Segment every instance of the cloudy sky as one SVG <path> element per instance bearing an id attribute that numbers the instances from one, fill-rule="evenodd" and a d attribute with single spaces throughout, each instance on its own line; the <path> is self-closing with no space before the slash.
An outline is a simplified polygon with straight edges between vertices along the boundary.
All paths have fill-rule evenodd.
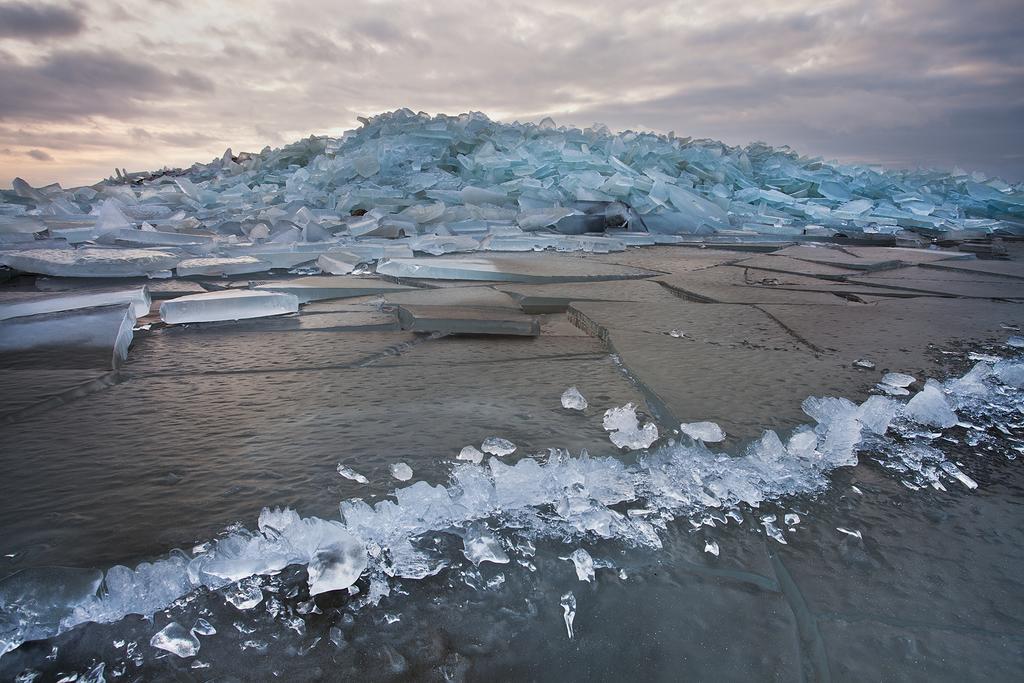
<path id="1" fill-rule="evenodd" d="M 1024 2 L 1018 0 L 701 0 L 628 3 L 620 0 L 460 1 L 218 0 L 91 0 L 38 2 L 0 0 L 0 186 L 19 175 L 34 183 L 87 184 L 109 175 L 115 165 L 135 171 L 209 160 L 230 146 L 235 152 L 279 145 L 311 134 L 338 133 L 357 125 L 356 117 L 400 107 L 451 114 L 478 109 L 499 120 L 537 120 L 549 114 L 559 123 L 653 130 L 720 139 L 735 145 L 760 140 L 827 157 L 897 166 L 961 166 L 1024 181 Z"/>

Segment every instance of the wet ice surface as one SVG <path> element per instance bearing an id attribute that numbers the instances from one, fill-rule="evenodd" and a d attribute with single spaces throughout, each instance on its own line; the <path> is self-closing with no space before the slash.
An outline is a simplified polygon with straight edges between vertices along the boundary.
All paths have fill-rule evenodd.
<path id="1" fill-rule="evenodd" d="M 717 455 L 703 447 L 669 443 L 631 462 L 553 452 L 516 461 L 456 465 L 447 489 L 418 482 L 372 507 L 354 499 L 342 502 L 342 523 L 265 509 L 253 532 L 234 526 L 211 542 L 147 565 L 107 571 L 104 598 L 91 598 L 97 579 L 86 577 L 77 597 L 32 595 L 33 581 L 0 584 L 5 606 L 16 589 L 19 605 L 50 604 L 65 628 L 83 618 L 113 623 L 82 625 L 50 641 L 22 647 L 0 663 L 4 670 L 86 671 L 102 658 L 109 669 L 185 675 L 193 664 L 157 656 L 160 649 L 189 658 L 202 643 L 202 664 L 229 676 L 239 652 L 259 654 L 256 670 L 312 678 L 339 665 L 373 679 L 458 672 L 474 677 L 614 675 L 642 666 L 671 667 L 692 657 L 687 670 L 731 676 L 764 671 L 783 677 L 828 671 L 838 678 L 871 676 L 874 659 L 857 656 L 856 649 L 908 638 L 926 649 L 957 641 L 969 646 L 1014 647 L 1015 611 L 1001 608 L 966 626 L 955 618 L 957 601 L 1019 601 L 1017 579 L 989 570 L 966 583 L 953 572 L 938 580 L 953 604 L 927 619 L 913 591 L 935 591 L 931 553 L 919 529 L 936 515 L 951 515 L 967 528 L 949 532 L 975 567 L 998 567 L 1020 542 L 1012 499 L 1022 488 L 1016 459 L 1021 449 L 1021 363 L 981 361 L 958 379 L 930 385 L 957 414 L 958 423 L 942 430 L 926 426 L 931 414 L 876 395 L 860 405 L 836 399 L 804 402 L 813 424 L 780 438 L 769 432 L 739 456 Z M 684 642 L 679 652 L 659 651 L 654 633 L 682 628 L 707 635 L 699 651 Z M 600 654 L 628 632 L 639 649 L 624 660 Z M 752 658 L 721 658 L 713 653 L 738 643 L 751 642 Z M 993 656 L 986 663 L 995 676 L 1013 669 L 1017 658 Z M 882 587 L 897 571 L 901 597 L 891 606 Z M 898 649 L 886 651 L 888 667 L 921 655 Z M 956 514 L 961 506 L 982 506 L 986 512 L 973 523 Z M 729 638 L 715 628 L 722 620 L 749 624 Z M 187 628 L 203 618 L 217 633 Z M 437 612 L 458 605 L 458 622 Z M 863 497 L 841 493 L 854 480 Z M 129 615 L 157 613 L 153 625 Z M 59 649 L 56 661 L 46 660 L 52 643 Z M 691 605 L 681 613 L 660 603 Z M 992 541 L 969 524 L 984 524 Z M 846 592 L 864 582 L 859 598 Z"/>

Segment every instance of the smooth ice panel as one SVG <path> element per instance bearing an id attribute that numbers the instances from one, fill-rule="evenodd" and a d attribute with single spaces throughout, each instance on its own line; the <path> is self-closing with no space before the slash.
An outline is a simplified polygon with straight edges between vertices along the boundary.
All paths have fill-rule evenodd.
<path id="1" fill-rule="evenodd" d="M 161 305 L 160 314 L 163 321 L 172 324 L 235 320 L 271 316 L 297 312 L 299 303 L 298 298 L 291 294 L 276 292 L 253 290 L 231 290 L 192 295 L 166 301 Z"/>
<path id="2" fill-rule="evenodd" d="M 8 298 L 0 299 L 0 320 L 17 317 L 114 304 L 126 303 L 131 305 L 136 318 L 141 318 L 149 313 L 151 301 L 148 289 L 144 286 L 135 288 L 105 291 L 78 291 L 60 295 L 38 294 L 21 295 L 7 294 Z"/>

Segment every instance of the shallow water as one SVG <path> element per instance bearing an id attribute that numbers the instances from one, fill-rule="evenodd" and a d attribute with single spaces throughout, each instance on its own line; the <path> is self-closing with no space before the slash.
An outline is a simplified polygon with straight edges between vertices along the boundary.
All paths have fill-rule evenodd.
<path id="1" fill-rule="evenodd" d="M 659 681 L 681 678 L 855 680 L 890 677 L 925 680 L 1006 679 L 1021 666 L 1023 592 L 1017 568 L 1024 554 L 1019 500 L 1024 479 L 1017 460 L 1024 435 L 1019 404 L 1006 413 L 974 416 L 985 431 L 955 427 L 930 441 L 980 485 L 972 491 L 947 478 L 942 489 L 911 490 L 865 450 L 857 467 L 835 470 L 830 487 L 740 508 L 742 521 L 680 515 L 664 523 L 661 549 L 637 547 L 626 539 L 541 535 L 532 554 L 523 528 L 491 518 L 513 561 L 474 567 L 461 557 L 462 539 L 444 528 L 423 535 L 423 545 L 452 564 L 422 580 L 394 579 L 378 606 L 364 600 L 374 587 L 364 576 L 358 594 L 323 594 L 310 604 L 304 567 L 292 566 L 275 576 L 257 578 L 264 600 L 243 611 L 224 601 L 224 590 L 198 589 L 150 620 L 133 615 L 110 624 L 84 624 L 46 641 L 30 642 L 0 659 L 0 678 L 36 670 L 46 680 L 102 665 L 107 679 L 292 680 L 328 678 L 472 680 L 648 677 Z M 523 354 L 523 361 L 479 357 L 480 346 L 448 347 L 448 362 L 462 352 L 473 373 L 459 373 L 459 363 L 407 365 L 426 385 L 410 381 L 383 387 L 364 369 L 262 372 L 184 372 L 179 376 L 145 374 L 60 410 L 4 427 L 8 468 L 2 524 L 5 556 L 0 573 L 43 565 L 128 566 L 213 537 L 234 521 L 253 528 L 256 512 L 265 505 L 293 505 L 302 515 L 337 519 L 337 501 L 359 496 L 372 502 L 394 489 L 387 464 L 408 461 L 417 480 L 444 482 L 469 428 L 476 442 L 497 433 L 521 446 L 510 460 L 554 446 L 611 453 L 598 408 L 580 416 L 557 407 L 561 390 L 573 383 L 599 407 L 642 399 L 617 365 L 581 340 L 576 353 Z M 149 638 L 172 619 L 188 627 L 200 616 L 216 626 L 195 658 L 181 659 L 150 647 Z M 598 564 L 595 582 L 580 582 L 567 554 L 585 546 Z M 570 590 L 576 598 L 575 637 L 568 639 L 559 598 Z M 368 476 L 365 487 L 336 475 L 338 461 Z M 766 536 L 762 518 L 774 513 L 786 544 Z M 391 381 L 402 378 L 402 364 L 393 358 L 386 376 Z M 551 393 L 551 406 L 529 400 L 539 392 Z M 377 353 L 370 335 L 360 341 L 366 352 Z M 787 528 L 783 516 L 795 513 L 801 522 Z M 712 540 L 720 546 L 718 557 L 704 551 Z M 892 464 L 884 449 L 873 454 Z"/>

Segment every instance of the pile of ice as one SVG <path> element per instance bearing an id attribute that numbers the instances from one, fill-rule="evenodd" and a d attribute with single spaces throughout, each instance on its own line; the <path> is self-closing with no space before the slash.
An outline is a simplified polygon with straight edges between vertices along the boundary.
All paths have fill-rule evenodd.
<path id="1" fill-rule="evenodd" d="M 524 251 L 539 249 L 610 251 L 632 245 L 686 239 L 732 240 L 916 232 L 932 236 L 952 231 L 1021 233 L 1024 210 L 1024 188 L 976 173 L 890 170 L 826 162 L 760 143 L 735 148 L 716 141 L 628 131 L 614 134 L 601 124 L 585 129 L 558 127 L 549 118 L 538 124 L 498 123 L 479 113 L 433 117 L 404 109 L 372 117 L 339 138 L 312 137 L 275 150 L 235 154 L 228 149 L 220 159 L 181 170 L 121 176 L 90 187 L 64 189 L 57 184 L 36 188 L 16 178 L 11 190 L 0 191 L 0 264 L 29 272 L 76 276 L 245 273 L 300 266 L 337 268 L 330 252 L 348 252 L 340 261 L 346 269 L 354 246 L 393 247 L 407 255 L 483 250 Z M 363 253 L 355 258 L 373 260 L 383 256 Z"/>
<path id="2" fill-rule="evenodd" d="M 831 471 L 858 463 L 858 452 L 869 451 L 912 488 L 955 481 L 971 489 L 978 485 L 938 449 L 944 433 L 932 430 L 954 414 L 957 425 L 983 436 L 987 428 L 958 420 L 986 420 L 996 416 L 1015 416 L 1024 408 L 1024 361 L 979 362 L 967 375 L 942 383 L 930 381 L 909 402 L 875 395 L 859 405 L 842 398 L 807 398 L 803 409 L 814 421 L 784 436 L 769 430 L 738 454 L 711 450 L 698 438 L 688 438 L 641 453 L 632 465 L 614 457 L 571 456 L 567 451 L 551 450 L 546 457 L 524 457 L 511 465 L 499 457 L 455 463 L 447 486 L 418 481 L 372 505 L 358 498 L 340 502 L 341 521 L 305 518 L 290 510 L 262 510 L 255 531 L 235 528 L 217 540 L 135 568 L 113 567 L 104 574 L 75 569 L 26 570 L 0 581 L 0 655 L 28 639 L 52 635 L 86 621 L 112 622 L 131 614 L 150 615 L 200 587 L 219 591 L 240 610 L 257 605 L 264 597 L 254 577 L 276 574 L 289 565 L 306 565 L 310 594 L 347 589 L 360 604 L 375 604 L 390 593 L 395 579 L 417 580 L 469 563 L 510 563 L 510 556 L 529 557 L 538 538 L 567 544 L 579 579 L 591 580 L 594 560 L 579 544 L 608 539 L 634 547 L 660 548 L 668 522 L 678 517 L 742 521 L 739 509 L 754 509 L 781 497 L 824 491 Z M 462 552 L 456 555 L 429 541 L 441 533 L 461 538 Z M 786 542 L 774 515 L 762 515 L 761 522 L 770 537 Z M 635 410 L 615 413 L 637 430 Z M 410 474 L 396 465 L 395 476 Z"/>

